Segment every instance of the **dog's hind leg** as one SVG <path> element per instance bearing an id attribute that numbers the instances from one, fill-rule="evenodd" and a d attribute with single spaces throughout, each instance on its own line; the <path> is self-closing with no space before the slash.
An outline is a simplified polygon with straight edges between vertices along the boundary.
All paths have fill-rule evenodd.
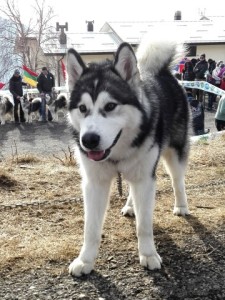
<path id="1" fill-rule="evenodd" d="M 171 148 L 169 148 L 163 153 L 163 157 L 167 171 L 171 177 L 173 189 L 175 197 L 175 202 L 173 211 L 174 215 L 180 215 L 184 216 L 190 214 L 189 212 L 186 193 L 185 190 L 185 176 L 187 159 L 186 158 L 180 159 L 178 155 L 176 150 Z"/>
<path id="2" fill-rule="evenodd" d="M 108 203 L 108 198 L 111 182 L 111 180 L 96 180 L 97 172 L 93 177 L 88 179 L 87 183 L 83 184 L 84 202 L 85 215 L 84 236 L 84 242 L 80 253 L 78 257 L 70 264 L 69 268 L 69 272 L 71 275 L 79 277 L 83 274 L 88 274 L 92 271 L 94 267 L 94 263 L 97 256 L 101 239 L 101 235 L 104 218 Z"/>

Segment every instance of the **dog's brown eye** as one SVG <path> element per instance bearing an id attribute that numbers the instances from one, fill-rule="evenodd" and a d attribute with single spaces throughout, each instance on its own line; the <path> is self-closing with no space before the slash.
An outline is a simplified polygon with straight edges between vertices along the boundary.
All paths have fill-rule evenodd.
<path id="1" fill-rule="evenodd" d="M 117 105 L 116 103 L 108 103 L 104 106 L 106 107 L 104 108 L 106 112 L 110 112 L 110 111 L 114 110 Z"/>
<path id="2" fill-rule="evenodd" d="M 85 105 L 81 105 L 80 104 L 79 109 L 81 113 L 86 113 L 87 111 L 87 109 Z"/>

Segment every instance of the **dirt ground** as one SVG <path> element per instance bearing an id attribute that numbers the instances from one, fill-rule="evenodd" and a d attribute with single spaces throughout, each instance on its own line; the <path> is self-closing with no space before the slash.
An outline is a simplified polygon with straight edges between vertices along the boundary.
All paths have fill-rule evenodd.
<path id="1" fill-rule="evenodd" d="M 157 249 L 163 260 L 162 270 L 149 271 L 139 266 L 135 225 L 135 219 L 123 217 L 120 212 L 126 200 L 127 186 L 123 181 L 123 197 L 119 196 L 116 183 L 112 187 L 111 203 L 105 223 L 100 251 L 94 271 L 90 275 L 79 278 L 72 278 L 68 273 L 68 265 L 78 254 L 82 244 L 83 224 L 83 205 L 80 190 L 80 178 L 77 166 L 70 156 L 73 142 L 70 130 L 65 123 L 25 124 L 17 126 L 10 124 L 0 127 L 0 210 L 1 214 L 0 231 L 0 299 L 26 300 L 65 299 L 117 300 L 124 299 L 133 300 L 168 299 L 173 300 L 206 299 L 225 299 L 225 205 L 224 201 L 225 187 L 225 140 L 224 135 L 219 141 L 203 142 L 198 145 L 193 145 L 187 175 L 187 191 L 191 215 L 185 218 L 172 216 L 173 195 L 170 185 L 170 181 L 161 164 L 158 171 L 157 198 L 154 219 L 154 233 Z M 205 127 L 215 131 L 213 114 L 208 113 Z"/>
<path id="2" fill-rule="evenodd" d="M 32 153 L 47 155 L 51 155 L 54 153 L 60 152 L 68 148 L 68 146 L 72 148 L 73 142 L 70 128 L 67 126 L 66 122 L 57 123 L 55 122 L 42 123 L 40 122 L 35 122 L 31 123 L 21 123 L 19 126 L 8 122 L 5 126 L 0 126 L 0 158 L 6 157 L 11 155 L 15 155 L 17 151 L 21 154 Z"/>
<path id="3" fill-rule="evenodd" d="M 68 147 L 73 148 L 73 140 L 71 134 L 71 130 L 67 124 L 65 120 L 61 119 L 59 123 L 53 122 L 49 122 L 44 124 L 40 122 L 28 123 L 23 123 L 16 127 L 15 124 L 9 123 L 3 126 L 0 126 L 0 159 L 6 156 L 15 155 L 18 149 L 20 154 L 30 153 L 34 153 L 46 155 L 52 155 L 52 153 L 59 153 L 66 150 Z M 215 111 L 211 112 L 205 111 L 205 130 L 210 129 L 210 132 L 215 132 L 216 130 L 214 119 Z"/>

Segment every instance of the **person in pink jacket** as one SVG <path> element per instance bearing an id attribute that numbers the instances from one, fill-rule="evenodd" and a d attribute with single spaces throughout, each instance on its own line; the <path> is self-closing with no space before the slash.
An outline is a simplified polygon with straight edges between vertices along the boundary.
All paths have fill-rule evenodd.
<path id="1" fill-rule="evenodd" d="M 220 66 L 220 72 L 218 73 L 218 77 L 222 78 L 223 73 L 225 72 L 225 65 L 223 62 Z"/>
<path id="2" fill-rule="evenodd" d="M 215 117 L 215 124 L 218 131 L 225 130 L 225 95 L 223 95 L 220 99 L 218 105 Z M 225 72 L 224 74 L 221 81 L 220 88 L 223 90 L 225 90 Z"/>

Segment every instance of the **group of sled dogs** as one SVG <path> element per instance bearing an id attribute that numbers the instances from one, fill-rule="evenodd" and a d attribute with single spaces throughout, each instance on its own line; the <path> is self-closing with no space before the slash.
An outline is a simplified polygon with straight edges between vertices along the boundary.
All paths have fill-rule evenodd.
<path id="1" fill-rule="evenodd" d="M 20 100 L 22 108 L 24 112 L 26 121 L 30 123 L 34 120 L 40 120 L 41 116 L 40 115 L 41 101 L 42 101 L 41 97 L 29 97 L 25 94 Z M 46 110 L 50 110 L 52 113 L 54 121 L 58 121 L 60 112 L 65 116 L 67 111 L 67 97 L 68 99 L 67 93 L 60 93 L 55 100 L 51 100 L 49 95 L 46 95 Z M 14 112 L 13 97 L 10 95 L 0 95 L 0 121 L 1 125 L 4 125 L 7 119 L 14 122 Z"/>

